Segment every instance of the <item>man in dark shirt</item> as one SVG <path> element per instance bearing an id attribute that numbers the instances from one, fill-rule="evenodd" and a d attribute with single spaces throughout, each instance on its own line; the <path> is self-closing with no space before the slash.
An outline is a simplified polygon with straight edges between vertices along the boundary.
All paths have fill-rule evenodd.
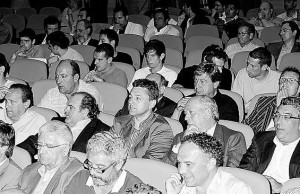
<path id="1" fill-rule="evenodd" d="M 59 20 L 56 16 L 49 16 L 44 19 L 44 27 L 45 33 L 36 35 L 35 43 L 36 45 L 43 44 L 47 44 L 46 40 L 47 36 L 53 32 L 58 31 L 60 31 L 61 26 L 61 22 Z"/>

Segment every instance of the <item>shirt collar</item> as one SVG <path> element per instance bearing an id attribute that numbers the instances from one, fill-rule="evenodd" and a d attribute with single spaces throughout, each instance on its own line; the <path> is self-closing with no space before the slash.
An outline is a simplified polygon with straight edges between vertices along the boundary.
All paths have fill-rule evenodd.
<path id="1" fill-rule="evenodd" d="M 0 167 L 9 159 L 7 158 L 1 162 L 0 163 Z"/>
<path id="2" fill-rule="evenodd" d="M 156 27 L 155 28 L 154 30 L 155 34 L 160 34 L 165 31 L 168 27 L 168 25 L 167 25 L 158 31 Z"/>
<path id="3" fill-rule="evenodd" d="M 147 124 L 151 121 L 154 116 L 154 114 L 152 111 L 151 114 L 143 121 L 139 124 L 139 128 L 136 130 L 141 130 L 145 127 L 143 126 L 147 126 Z M 135 117 L 133 117 L 132 122 L 133 126 L 135 126 Z"/>
<path id="4" fill-rule="evenodd" d="M 45 176 L 46 172 L 47 174 L 51 174 L 54 175 L 56 172 L 61 166 L 64 162 L 54 168 L 49 170 L 46 170 L 46 168 L 43 164 L 38 170 L 38 174 L 39 173 L 41 177 Z"/>
<path id="5" fill-rule="evenodd" d="M 298 143 L 300 139 L 300 137 L 296 140 L 286 145 L 282 144 L 282 143 L 278 138 L 276 135 L 273 140 L 274 144 L 279 147 L 296 147 L 296 146 Z"/>
<path id="6" fill-rule="evenodd" d="M 213 136 L 214 132 L 215 132 L 216 124 L 214 124 L 210 129 L 206 131 L 207 134 L 211 136 Z"/>
<path id="7" fill-rule="evenodd" d="M 91 37 L 89 38 L 84 42 L 81 44 L 78 42 L 79 45 L 88 45 L 88 44 L 91 39 Z"/>
<path id="8" fill-rule="evenodd" d="M 72 129 L 77 128 L 75 129 L 79 128 L 83 129 L 87 124 L 91 122 L 91 119 L 87 118 L 89 119 L 82 120 L 77 122 L 75 126 L 70 129 Z"/>

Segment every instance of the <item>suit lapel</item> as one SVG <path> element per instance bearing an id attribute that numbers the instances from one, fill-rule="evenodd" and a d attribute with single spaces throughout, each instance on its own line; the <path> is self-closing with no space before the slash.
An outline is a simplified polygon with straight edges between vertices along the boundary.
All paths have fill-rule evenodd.
<path id="1" fill-rule="evenodd" d="M 276 147 L 275 143 L 273 141 L 274 138 L 270 138 L 270 141 L 266 142 L 266 145 L 265 145 L 263 150 L 261 150 L 265 153 L 261 154 L 261 161 L 259 162 L 260 164 L 258 167 L 257 172 L 261 174 L 264 172 L 270 163 L 271 160 Z"/>
<path id="2" fill-rule="evenodd" d="M 221 126 L 222 125 L 217 124 L 215 128 L 215 130 L 213 136 L 214 137 L 219 141 L 220 141 L 221 145 L 222 145 L 222 149 L 224 153 L 223 166 L 227 166 L 228 156 L 228 155 L 224 139 L 224 132 Z"/>
<path id="3" fill-rule="evenodd" d="M 142 126 L 141 132 L 138 136 L 135 142 L 133 142 L 133 147 L 136 147 L 149 131 L 150 129 L 150 127 L 153 123 L 155 119 L 155 117 L 153 113 L 151 113 L 151 114 L 145 121 L 144 120 L 142 124 L 139 125 Z"/>
<path id="4" fill-rule="evenodd" d="M 72 147 L 74 148 L 80 144 L 80 142 L 84 141 L 82 140 L 86 138 L 86 133 L 87 135 L 88 131 L 94 128 L 96 124 L 95 120 L 93 120 L 95 119 L 91 120 L 91 122 L 87 123 L 89 124 L 85 126 L 85 127 L 80 133 L 74 143 Z"/>
<path id="5" fill-rule="evenodd" d="M 41 177 L 38 171 L 38 170 L 41 166 L 41 164 L 40 164 L 36 167 L 36 171 L 34 171 L 33 175 L 32 173 L 32 177 L 30 177 L 29 181 L 27 189 L 26 187 L 26 192 L 29 193 L 33 193 L 33 192 L 38 184 L 40 180 Z"/>
<path id="6" fill-rule="evenodd" d="M 300 141 L 299 141 L 292 155 L 289 166 L 289 174 L 290 178 L 292 178 L 299 177 L 300 175 L 300 170 L 299 166 L 300 162 Z"/>

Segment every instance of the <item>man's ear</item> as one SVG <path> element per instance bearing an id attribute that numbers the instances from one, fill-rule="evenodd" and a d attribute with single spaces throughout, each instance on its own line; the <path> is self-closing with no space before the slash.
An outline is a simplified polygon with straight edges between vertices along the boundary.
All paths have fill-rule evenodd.
<path id="1" fill-rule="evenodd" d="M 115 48 L 116 47 L 115 40 L 111 40 L 113 41 L 110 41 L 110 44 Z"/>
<path id="2" fill-rule="evenodd" d="M 4 73 L 5 71 L 5 66 L 1 66 L 0 68 L 0 72 Z"/>
<path id="3" fill-rule="evenodd" d="M 125 18 L 128 22 L 128 16 L 129 15 L 125 16 Z"/>
<path id="4" fill-rule="evenodd" d="M 156 104 L 156 100 L 150 100 L 150 108 L 148 109 L 153 109 L 154 108 Z"/>
<path id="5" fill-rule="evenodd" d="M 267 70 L 269 66 L 265 64 L 260 68 L 265 71 L 266 70 Z"/>
<path id="6" fill-rule="evenodd" d="M 208 170 L 211 170 L 216 167 L 216 163 L 217 163 L 215 158 L 211 158 L 211 160 L 210 158 L 207 164 L 206 163 Z"/>
<path id="7" fill-rule="evenodd" d="M 215 89 L 217 89 L 219 87 L 220 83 L 220 81 L 217 81 L 213 83 Z"/>
<path id="8" fill-rule="evenodd" d="M 89 110 L 86 108 L 85 108 L 80 111 L 82 115 L 87 116 L 88 116 L 88 114 Z"/>
<path id="9" fill-rule="evenodd" d="M 31 100 L 26 100 L 28 101 L 24 102 L 24 105 L 25 109 L 29 108 L 31 103 Z"/>
<path id="10" fill-rule="evenodd" d="M 74 78 L 74 80 L 76 83 L 79 79 L 79 74 L 75 74 L 73 80 Z"/>
<path id="11" fill-rule="evenodd" d="M 251 41 L 254 37 L 254 33 L 250 33 L 250 39 Z"/>
<path id="12" fill-rule="evenodd" d="M 111 57 L 108 58 L 108 63 L 112 63 L 113 58 Z"/>
<path id="13" fill-rule="evenodd" d="M 160 55 L 160 59 L 163 60 L 165 57 L 165 53 L 163 53 Z"/>
<path id="14" fill-rule="evenodd" d="M 32 44 L 34 45 L 36 40 L 34 39 L 33 38 Z"/>

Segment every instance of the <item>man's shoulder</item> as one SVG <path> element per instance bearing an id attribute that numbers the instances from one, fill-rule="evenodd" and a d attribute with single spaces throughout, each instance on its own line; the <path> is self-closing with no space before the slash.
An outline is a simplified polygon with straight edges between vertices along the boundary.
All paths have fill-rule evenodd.
<path id="1" fill-rule="evenodd" d="M 160 124 L 165 124 L 169 125 L 169 124 L 166 119 L 162 116 L 158 114 L 154 113 L 155 120 L 153 121 L 155 122 L 162 123 Z"/>
<path id="2" fill-rule="evenodd" d="M 241 134 L 241 132 L 235 131 L 223 125 L 219 124 L 217 124 L 216 128 L 217 130 L 221 130 L 223 133 L 228 135 L 229 136 L 236 135 L 237 134 Z"/>
<path id="3" fill-rule="evenodd" d="M 88 125 L 89 127 L 94 128 L 97 130 L 102 131 L 106 131 L 110 129 L 111 128 L 100 120 L 101 119 L 96 118 L 94 119 L 92 119 L 90 123 Z"/>
<path id="4" fill-rule="evenodd" d="M 269 81 L 275 81 L 274 85 L 275 84 L 278 85 L 278 81 L 280 77 L 281 73 L 278 72 L 270 69 L 269 72 L 270 72 Z"/>
<path id="5" fill-rule="evenodd" d="M 265 131 L 261 132 L 258 132 L 254 137 L 254 139 L 258 144 L 268 142 L 273 141 L 273 140 L 276 135 L 276 131 Z"/>
<path id="6" fill-rule="evenodd" d="M 86 93 L 88 93 L 92 91 L 93 92 L 97 91 L 98 92 L 96 88 L 96 87 L 91 84 L 87 83 L 82 80 L 79 80 L 79 87 L 78 91 L 88 92 Z"/>
<path id="7" fill-rule="evenodd" d="M 161 67 L 163 68 L 157 73 L 163 74 L 161 75 L 166 75 L 166 74 L 170 75 L 175 76 L 177 77 L 177 73 L 173 70 L 169 68 L 168 68 L 165 66 Z"/>
<path id="8" fill-rule="evenodd" d="M 41 114 L 34 110 L 30 109 L 27 110 L 27 115 L 25 119 L 28 120 L 29 118 L 33 118 L 34 120 L 34 122 L 38 122 L 38 121 L 42 120 L 46 122 L 46 118 Z"/>
<path id="9" fill-rule="evenodd" d="M 128 25 L 133 26 L 131 27 L 142 28 L 142 25 L 137 23 L 132 22 L 128 22 Z"/>
<path id="10" fill-rule="evenodd" d="M 237 74 L 236 78 L 240 79 L 242 81 L 246 79 L 249 79 L 250 77 L 248 75 L 246 68 L 242 68 Z"/>

